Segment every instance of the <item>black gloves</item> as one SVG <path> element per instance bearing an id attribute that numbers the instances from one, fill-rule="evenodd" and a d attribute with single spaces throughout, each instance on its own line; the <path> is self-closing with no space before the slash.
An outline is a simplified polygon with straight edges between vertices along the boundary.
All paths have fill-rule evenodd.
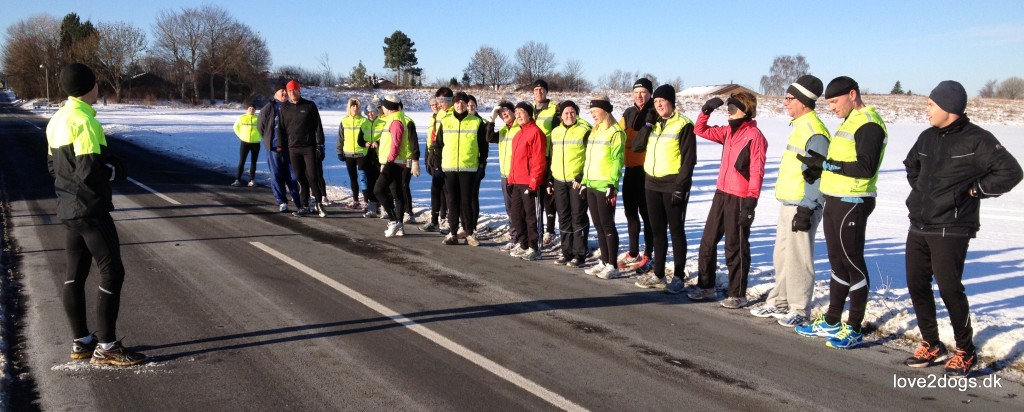
<path id="1" fill-rule="evenodd" d="M 792 222 L 792 231 L 797 232 L 805 232 L 810 230 L 812 217 L 814 212 L 812 209 L 801 206 L 797 206 L 797 211 Z"/>
<path id="2" fill-rule="evenodd" d="M 606 190 L 606 198 L 610 205 L 614 207 L 616 203 L 617 197 L 617 189 L 613 187 L 609 186 Z"/>
<path id="3" fill-rule="evenodd" d="M 686 196 L 688 193 L 684 194 L 683 192 L 679 191 L 674 191 L 671 196 L 671 206 L 676 207 L 683 207 L 685 204 Z"/>
<path id="4" fill-rule="evenodd" d="M 317 160 L 322 162 L 325 158 L 324 146 L 320 145 L 317 145 L 315 149 L 315 153 Z"/>
<path id="5" fill-rule="evenodd" d="M 536 198 L 537 196 L 537 190 L 532 190 L 528 188 L 525 191 L 524 189 L 524 194 L 525 194 L 532 198 Z"/>
<path id="6" fill-rule="evenodd" d="M 645 123 L 651 125 L 655 124 L 660 118 L 660 117 L 656 111 L 657 110 L 652 109 L 647 112 L 647 113 L 645 117 Z"/>
<path id="7" fill-rule="evenodd" d="M 107 156 L 106 159 L 105 164 L 110 170 L 110 174 L 109 181 L 123 181 L 127 179 L 127 175 L 125 166 L 121 160 L 115 157 L 111 156 Z"/>
<path id="8" fill-rule="evenodd" d="M 981 186 L 980 181 L 974 181 L 970 186 L 968 190 L 968 195 L 971 197 L 981 199 L 989 197 L 982 189 Z"/>
<path id="9" fill-rule="evenodd" d="M 808 167 L 803 172 L 804 179 L 808 183 L 812 183 L 819 179 L 821 176 L 826 158 L 824 155 L 812 150 L 808 150 L 809 157 L 798 154 L 795 157 Z"/>
<path id="10" fill-rule="evenodd" d="M 724 102 L 721 98 L 715 97 L 716 98 L 709 99 L 704 105 L 701 110 L 703 114 L 709 115 L 716 109 L 724 104 Z"/>
<path id="11" fill-rule="evenodd" d="M 738 218 L 738 223 L 741 227 L 750 228 L 754 220 L 755 214 L 755 210 L 757 202 L 757 198 L 741 198 L 741 205 Z"/>
<path id="12" fill-rule="evenodd" d="M 337 156 L 339 161 L 345 162 L 346 161 L 346 157 L 345 157 L 344 153 L 338 153 Z"/>

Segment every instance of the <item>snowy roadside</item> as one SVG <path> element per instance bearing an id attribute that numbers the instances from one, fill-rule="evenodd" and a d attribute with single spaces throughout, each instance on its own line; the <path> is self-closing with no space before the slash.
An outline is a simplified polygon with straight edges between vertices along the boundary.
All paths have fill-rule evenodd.
<path id="1" fill-rule="evenodd" d="M 909 351 L 919 337 L 904 278 L 903 249 L 908 224 L 903 201 L 909 191 L 901 161 L 919 133 L 927 127 L 923 113 L 924 97 L 867 96 L 868 104 L 878 104 L 883 117 L 888 121 L 891 137 L 880 175 L 878 208 L 869 221 L 866 255 L 869 262 L 872 290 L 865 322 L 877 331 L 872 338 Z M 987 200 L 982 208 L 982 230 L 972 243 L 964 279 L 971 302 L 976 342 L 984 364 L 993 369 L 1024 371 L 1024 265 L 1024 218 L 1016 217 L 1024 204 L 1024 187 L 999 199 Z M 225 175 L 225 190 L 246 190 L 227 187 L 237 163 L 237 141 L 229 129 L 241 110 L 240 104 L 225 108 L 179 108 L 114 105 L 97 107 L 98 117 L 110 135 L 197 163 L 209 171 Z M 762 301 L 774 284 L 774 270 L 771 263 L 778 203 L 774 199 L 774 180 L 784 139 L 789 133 L 788 119 L 781 112 L 781 99 L 765 98 L 759 103 L 758 125 L 769 139 L 769 165 L 751 236 L 752 258 L 748 299 Z M 688 244 L 687 277 L 691 284 L 695 280 L 697 246 L 715 186 L 720 146 L 701 141 L 698 145 L 698 160 L 686 225 Z M 967 111 L 973 119 L 993 132 L 1019 158 L 1024 159 L 1024 141 L 1015 138 L 1024 132 L 1023 101 L 973 101 Z M 480 239 L 492 244 L 507 234 L 508 224 L 498 187 L 497 162 L 490 161 L 481 192 Z M 315 88 L 304 90 L 304 95 L 320 104 L 328 147 L 334 146 L 344 101 L 351 96 L 366 102 L 376 93 L 368 91 L 334 92 Z M 824 311 L 828 304 L 829 271 L 824 242 L 819 233 L 815 256 L 817 273 L 812 312 Z M 397 91 L 423 136 L 429 121 L 427 99 L 433 94 L 424 90 Z M 330 200 L 343 201 L 351 197 L 344 166 L 329 156 L 324 166 Z M 417 216 L 429 216 L 429 179 L 420 178 L 412 182 Z M 481 113 L 488 113 L 498 99 L 527 100 L 524 94 L 474 92 L 480 101 Z M 940 305 L 939 317 L 940 335 L 948 343 L 952 343 L 952 332 L 945 309 Z M 694 119 L 704 98 L 679 98 L 685 114 Z M 553 99 L 573 99 L 583 108 L 596 93 L 568 96 L 555 93 Z M 626 94 L 613 95 L 616 116 L 630 104 Z M 623 247 L 627 244 L 624 213 L 619 209 L 616 216 Z M 719 263 L 718 288 L 724 288 L 728 280 L 725 264 Z M 265 185 L 269 178 L 262 158 L 256 180 Z M 833 130 L 839 121 L 819 108 L 828 127 Z M 556 255 L 554 244 L 544 248 L 549 259 Z M 724 123 L 722 115 L 712 116 L 712 123 Z M 481 253 L 498 253 L 495 248 L 482 248 Z M 631 285 L 629 279 L 612 281 Z M 497 158 L 496 148 L 492 148 L 491 159 Z"/>

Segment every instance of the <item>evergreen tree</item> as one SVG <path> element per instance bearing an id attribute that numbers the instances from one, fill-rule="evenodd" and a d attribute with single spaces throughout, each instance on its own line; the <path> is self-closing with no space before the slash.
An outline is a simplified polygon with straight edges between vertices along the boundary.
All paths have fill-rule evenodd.
<path id="1" fill-rule="evenodd" d="M 350 75 L 350 82 L 353 87 L 371 87 L 372 85 L 371 81 L 367 74 L 366 69 L 361 60 L 360 60 L 357 66 L 354 67 Z"/>
<path id="2" fill-rule="evenodd" d="M 890 94 L 895 95 L 904 94 L 900 81 L 896 81 L 896 82 L 891 91 L 890 90 Z"/>
<path id="3" fill-rule="evenodd" d="M 408 69 L 413 68 L 418 62 L 416 55 L 415 43 L 405 34 L 400 30 L 394 32 L 392 35 L 384 39 L 385 44 L 383 48 L 385 58 L 384 67 L 395 70 L 397 73 L 396 84 L 401 85 L 409 84 L 408 79 L 403 76 Z"/>

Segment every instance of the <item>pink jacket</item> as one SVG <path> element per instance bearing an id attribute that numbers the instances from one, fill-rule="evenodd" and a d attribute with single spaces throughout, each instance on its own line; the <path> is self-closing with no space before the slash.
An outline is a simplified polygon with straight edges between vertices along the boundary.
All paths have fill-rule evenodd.
<path id="1" fill-rule="evenodd" d="M 708 115 L 701 113 L 696 122 L 694 129 L 695 134 L 703 138 L 723 145 L 722 159 L 717 182 L 717 188 L 723 192 L 744 198 L 759 198 L 763 180 L 766 157 L 767 143 L 766 139 L 758 128 L 755 120 L 751 120 L 742 124 L 733 135 L 730 126 L 707 126 Z"/>

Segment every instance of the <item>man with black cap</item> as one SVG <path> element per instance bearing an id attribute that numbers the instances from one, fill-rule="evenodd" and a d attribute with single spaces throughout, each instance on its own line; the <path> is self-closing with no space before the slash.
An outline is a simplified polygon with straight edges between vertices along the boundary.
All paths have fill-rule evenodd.
<path id="1" fill-rule="evenodd" d="M 633 142 L 638 133 L 647 123 L 649 114 L 654 112 L 652 94 L 654 85 L 648 78 L 639 78 L 633 85 L 632 96 L 634 104 L 625 110 L 619 124 L 626 133 L 625 166 L 622 182 L 622 190 L 623 208 L 627 223 L 628 251 L 618 257 L 619 269 L 628 270 L 638 269 L 645 273 L 650 266 L 653 238 L 648 216 L 645 191 L 646 174 L 644 170 L 644 161 L 647 147 L 638 152 L 632 152 Z M 639 248 L 639 238 L 642 226 L 645 248 L 641 255 Z M 650 121 L 659 118 L 655 112 Z"/>
<path id="2" fill-rule="evenodd" d="M 945 363 L 945 373 L 952 375 L 967 375 L 975 365 L 977 360 L 967 298 L 962 280 L 968 246 L 980 227 L 980 200 L 1005 194 L 1022 180 L 1022 169 L 1018 162 L 991 133 L 970 122 L 966 115 L 967 95 L 961 83 L 948 80 L 942 82 L 932 91 L 925 111 L 931 127 L 922 132 L 904 161 L 912 190 L 906 202 L 911 223 L 906 244 L 906 280 L 923 341 L 905 364 L 911 367 L 926 367 L 932 365 L 948 352 L 939 338 L 932 282 L 934 276 L 951 322 L 956 344 L 955 354 Z"/>
<path id="3" fill-rule="evenodd" d="M 551 132 L 554 128 L 558 102 L 553 101 L 548 98 L 548 83 L 542 79 L 536 79 L 533 84 L 533 110 L 535 122 L 546 138 L 548 163 L 550 165 L 551 149 Z M 552 196 L 548 195 L 546 189 L 542 188 L 538 191 L 536 204 L 538 231 L 543 233 L 542 245 L 547 244 L 554 241 L 555 210 Z M 545 179 L 542 185 L 546 183 L 550 170 L 546 170 Z M 546 230 L 545 229 L 545 219 L 547 219 Z"/>
<path id="4" fill-rule="evenodd" d="M 96 111 L 91 106 L 97 102 L 98 87 L 94 73 L 88 66 L 73 62 L 62 69 L 60 79 L 62 88 L 69 96 L 67 102 L 51 118 L 46 129 L 48 148 L 48 168 L 55 180 L 54 185 L 57 197 L 57 218 L 61 220 L 65 230 L 66 279 L 62 286 L 62 300 L 72 330 L 73 338 L 70 355 L 72 359 L 91 359 L 91 363 L 118 366 L 132 366 L 142 362 L 146 356 L 126 349 L 116 337 L 116 324 L 125 272 L 121 257 L 118 234 L 110 213 L 113 209 L 110 181 L 127 179 L 123 164 L 107 152 L 107 142 L 101 125 L 95 118 Z M 93 260 L 97 266 L 101 277 L 98 288 L 98 328 L 94 334 L 89 331 L 86 317 L 85 284 Z"/>
<path id="5" fill-rule="evenodd" d="M 843 349 L 853 348 L 862 342 L 863 336 L 861 329 L 869 291 L 869 274 L 864 254 L 867 219 L 875 208 L 876 183 L 887 140 L 886 125 L 873 106 L 865 106 L 857 82 L 846 76 L 840 76 L 829 82 L 824 95 L 832 111 L 843 120 L 832 139 L 826 156 L 808 149 L 808 156 L 796 155 L 808 167 L 803 173 L 806 182 L 812 183 L 820 179 L 820 191 L 826 196 L 822 221 L 832 273 L 830 288 L 830 302 L 827 312 L 818 316 L 811 325 L 797 325 L 795 331 L 804 336 L 826 338 L 826 346 Z M 847 323 L 840 322 L 847 296 L 851 302 Z"/>
<path id="6" fill-rule="evenodd" d="M 827 153 L 830 140 L 830 134 L 815 112 L 816 100 L 823 92 L 823 83 L 814 75 L 803 75 L 787 88 L 784 106 L 791 118 L 793 128 L 783 152 L 775 188 L 776 197 L 782 204 L 779 211 L 774 248 L 773 262 L 775 271 L 775 285 L 768 295 L 765 304 L 750 311 L 752 315 L 765 318 L 774 316 L 782 326 L 793 327 L 808 321 L 814 282 L 814 239 L 822 214 L 824 198 L 819 189 L 820 179 L 810 183 L 804 180 L 803 173 L 807 168 L 796 156 L 805 155 L 812 150 L 819 153 Z"/>
<path id="7" fill-rule="evenodd" d="M 268 154 L 267 162 L 271 175 L 271 181 L 272 191 L 279 207 L 279 211 L 283 213 L 288 211 L 288 203 L 286 190 L 290 193 L 292 200 L 296 205 L 297 210 L 302 210 L 307 206 L 301 203 L 297 179 L 292 169 L 288 151 L 287 143 L 281 139 L 280 124 L 280 112 L 283 104 L 287 101 L 286 90 L 286 85 L 284 81 L 280 81 L 275 86 L 275 92 L 272 100 L 262 107 L 257 121 L 263 144 Z"/>
<path id="8" fill-rule="evenodd" d="M 327 213 L 323 201 L 325 194 L 323 179 L 322 163 L 325 154 L 324 149 L 325 140 L 322 124 L 317 105 L 313 102 L 301 97 L 301 86 L 296 80 L 290 80 L 286 86 L 288 101 L 281 109 L 280 118 L 282 140 L 287 143 L 291 162 L 299 183 L 302 205 L 308 205 L 311 192 L 314 199 L 314 211 L 301 208 L 293 214 L 300 217 L 315 211 L 321 217 L 326 217 Z"/>

